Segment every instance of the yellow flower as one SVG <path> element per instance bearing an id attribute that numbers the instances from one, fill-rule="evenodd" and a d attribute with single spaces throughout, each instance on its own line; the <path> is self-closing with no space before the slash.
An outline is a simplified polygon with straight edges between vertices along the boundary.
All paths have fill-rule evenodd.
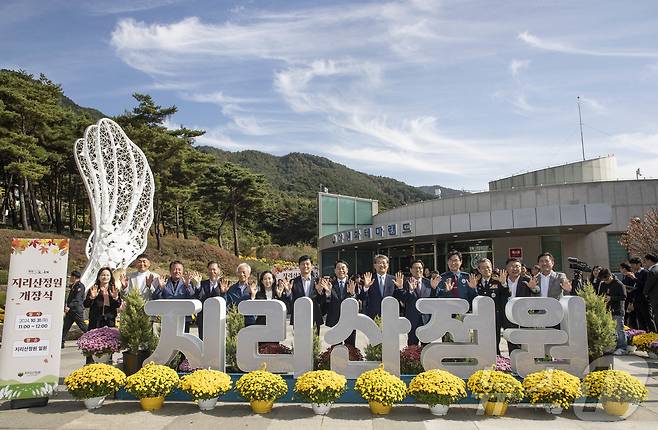
<path id="1" fill-rule="evenodd" d="M 216 398 L 228 392 L 232 387 L 232 382 L 230 376 L 222 372 L 214 370 L 209 370 L 202 369 L 194 372 L 181 378 L 180 385 L 181 390 L 189 394 L 195 400 Z"/>
<path id="2" fill-rule="evenodd" d="M 112 394 L 121 388 L 126 383 L 126 375 L 120 370 L 107 364 L 95 363 L 83 367 L 74 371 L 66 377 L 64 382 L 68 390 L 74 397 L 82 399 L 87 398 L 107 396 Z"/>
<path id="3" fill-rule="evenodd" d="M 172 390 L 178 386 L 179 382 L 178 374 L 172 369 L 166 366 L 156 364 L 152 362 L 142 368 L 136 373 L 128 377 L 126 381 L 126 391 L 139 398 L 165 396 L 169 394 Z"/>
<path id="4" fill-rule="evenodd" d="M 477 399 L 490 398 L 510 403 L 519 402 L 523 397 L 523 388 L 521 383 L 512 376 L 504 372 L 488 369 L 476 371 L 468 380 L 467 385 L 469 389 Z"/>
<path id="5" fill-rule="evenodd" d="M 522 384 L 527 398 L 534 404 L 539 403 L 558 405 L 566 409 L 578 398 L 582 395 L 580 387 L 580 380 L 579 378 L 561 370 L 548 369 L 527 375 L 524 379 Z"/>
<path id="6" fill-rule="evenodd" d="M 465 382 L 460 378 L 448 372 L 436 369 L 432 369 L 421 373 L 415 376 L 412 380 L 409 386 L 408 393 L 421 403 L 424 403 L 433 406 L 439 404 L 448 405 L 466 397 Z"/>
<path id="7" fill-rule="evenodd" d="M 248 373 L 242 376 L 236 383 L 236 388 L 239 394 L 248 401 L 257 400 L 275 400 L 285 395 L 288 391 L 288 387 L 284 379 L 279 375 L 274 374 L 265 370 L 256 370 Z"/>
<path id="8" fill-rule="evenodd" d="M 320 370 L 307 372 L 298 378 L 294 387 L 294 391 L 307 401 L 313 403 L 328 403 L 336 401 L 345 392 L 347 382 L 344 376 L 340 375 L 333 371 L 327 370 Z"/>
<path id="9" fill-rule="evenodd" d="M 603 401 L 613 401 L 622 402 L 639 403 L 647 398 L 648 391 L 645 385 L 627 372 L 618 370 L 604 370 L 589 373 L 583 380 L 582 388 L 583 394 L 589 397 L 601 399 Z"/>
<path id="10" fill-rule="evenodd" d="M 357 378 L 354 389 L 366 400 L 379 402 L 385 405 L 391 405 L 394 403 L 402 401 L 406 395 L 406 385 L 400 378 L 386 371 L 381 367 L 363 373 Z"/>

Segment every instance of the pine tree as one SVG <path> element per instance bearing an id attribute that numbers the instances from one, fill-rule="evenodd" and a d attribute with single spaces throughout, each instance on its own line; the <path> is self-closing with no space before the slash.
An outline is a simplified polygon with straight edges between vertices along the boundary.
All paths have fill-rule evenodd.
<path id="1" fill-rule="evenodd" d="M 589 360 L 591 362 L 612 351 L 616 345 L 616 324 L 611 314 L 606 308 L 604 297 L 597 295 L 591 283 L 588 282 L 582 290 L 578 291 L 578 295 L 584 299 L 586 307 L 586 318 Z"/>
<path id="2" fill-rule="evenodd" d="M 157 345 L 158 341 L 157 337 L 153 332 L 151 321 L 149 316 L 145 313 L 144 308 L 145 302 L 138 290 L 134 289 L 122 298 L 126 305 L 124 310 L 121 314 L 120 321 L 120 338 L 122 346 L 128 349 L 132 354 L 137 354 L 141 351 L 153 351 Z"/>
<path id="3" fill-rule="evenodd" d="M 244 326 L 244 316 L 238 311 L 237 306 L 232 306 L 228 308 L 227 317 L 226 353 L 226 364 L 227 370 L 235 372 L 239 371 L 237 364 L 236 354 L 237 352 L 237 337 L 239 332 Z"/>

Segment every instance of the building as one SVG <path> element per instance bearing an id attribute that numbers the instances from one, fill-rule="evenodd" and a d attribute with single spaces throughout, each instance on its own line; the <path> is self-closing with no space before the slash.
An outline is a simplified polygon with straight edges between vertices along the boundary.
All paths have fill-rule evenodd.
<path id="1" fill-rule="evenodd" d="M 391 273 L 401 270 L 407 272 L 413 259 L 422 259 L 426 266 L 441 272 L 447 270 L 446 255 L 452 249 L 462 251 L 465 271 L 475 266 L 480 258 L 486 257 L 492 260 L 495 266 L 502 267 L 509 256 L 519 257 L 528 265 L 534 264 L 540 252 L 549 251 L 556 257 L 556 270 L 566 271 L 569 276 L 567 257 L 577 257 L 592 265 L 608 266 L 615 270 L 628 255 L 618 242 L 631 217 L 642 217 L 648 210 L 658 208 L 658 180 L 616 180 L 616 162 L 613 155 L 539 170 L 489 182 L 489 191 L 414 203 L 379 213 L 377 201 L 325 193 L 319 193 L 319 258 L 321 274 L 332 274 L 334 261 L 339 258 L 348 261 L 352 273 L 372 271 L 372 256 L 379 253 L 389 256 Z"/>

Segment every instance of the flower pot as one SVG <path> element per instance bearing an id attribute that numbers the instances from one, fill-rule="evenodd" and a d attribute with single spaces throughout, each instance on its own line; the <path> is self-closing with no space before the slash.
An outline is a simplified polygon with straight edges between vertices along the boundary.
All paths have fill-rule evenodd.
<path id="1" fill-rule="evenodd" d="M 214 409 L 217 403 L 218 399 L 219 398 L 212 398 L 210 399 L 198 399 L 197 402 L 200 410 L 205 411 Z"/>
<path id="2" fill-rule="evenodd" d="M 545 404 L 543 408 L 547 411 L 545 412 L 555 415 L 559 415 L 563 412 L 563 408 L 560 405 L 556 404 Z"/>
<path id="3" fill-rule="evenodd" d="M 497 402 L 487 401 L 484 406 L 485 410 L 485 414 L 491 416 L 503 416 L 506 412 L 508 404 L 507 402 Z"/>
<path id="4" fill-rule="evenodd" d="M 83 400 L 86 408 L 90 410 L 99 408 L 103 405 L 105 398 L 105 396 L 102 396 L 98 397 L 88 398 Z"/>
<path id="5" fill-rule="evenodd" d="M 649 351 L 647 352 L 648 358 L 653 359 L 654 359 L 658 358 L 658 356 L 655 352 Z"/>
<path id="6" fill-rule="evenodd" d="M 95 363 L 113 364 L 112 363 L 112 354 L 110 353 L 106 353 L 99 356 L 95 355 L 93 355 L 93 359 Z"/>
<path id="7" fill-rule="evenodd" d="M 429 406 L 430 412 L 432 415 L 439 416 L 444 416 L 448 413 L 449 407 L 449 405 L 435 404 L 437 405 L 431 405 Z"/>
<path id="8" fill-rule="evenodd" d="M 127 377 L 137 372 L 142 366 L 144 361 L 151 355 L 151 351 L 140 351 L 136 354 L 128 351 L 129 352 L 123 352 L 123 370 Z"/>
<path id="9" fill-rule="evenodd" d="M 163 405 L 164 401 L 164 396 L 160 396 L 158 397 L 152 397 L 140 398 L 140 404 L 143 410 L 148 411 L 153 411 L 161 409 Z"/>
<path id="10" fill-rule="evenodd" d="M 637 351 L 637 347 L 634 345 L 629 345 L 631 344 L 627 345 L 627 352 L 629 353 L 633 353 Z"/>
<path id="11" fill-rule="evenodd" d="M 386 405 L 382 403 L 375 401 L 369 401 L 369 403 L 370 409 L 373 414 L 382 415 L 386 415 L 390 413 L 392 406 L 393 405 Z"/>
<path id="12" fill-rule="evenodd" d="M 629 406 L 629 402 L 603 401 L 603 407 L 606 413 L 610 415 L 618 416 L 622 416 L 626 414 L 628 410 Z"/>
<path id="13" fill-rule="evenodd" d="M 312 403 L 312 408 L 315 414 L 320 415 L 326 415 L 330 410 L 332 405 L 332 401 L 328 403 Z"/>
<path id="14" fill-rule="evenodd" d="M 258 414 L 265 414 L 271 412 L 274 402 L 273 400 L 252 400 L 250 403 L 251 407 L 253 411 L 254 412 Z"/>

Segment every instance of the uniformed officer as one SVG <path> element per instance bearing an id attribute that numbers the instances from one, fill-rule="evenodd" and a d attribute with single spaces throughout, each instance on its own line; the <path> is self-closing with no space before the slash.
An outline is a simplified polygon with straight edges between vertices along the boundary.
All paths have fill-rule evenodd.
<path id="1" fill-rule="evenodd" d="M 84 321 L 84 308 L 83 304 L 85 297 L 85 286 L 80 282 L 81 274 L 77 271 L 72 271 L 69 278 L 70 290 L 64 308 L 64 318 L 62 340 L 61 345 L 63 349 L 66 336 L 72 325 L 75 322 L 82 332 L 86 332 L 88 328 Z"/>
<path id="2" fill-rule="evenodd" d="M 488 296 L 494 299 L 496 316 L 496 346 L 497 354 L 500 355 L 500 345 L 501 331 L 505 318 L 505 307 L 510 295 L 510 291 L 506 282 L 502 283 L 497 279 L 492 276 L 493 270 L 491 260 L 484 258 L 478 262 L 478 270 L 480 274 L 480 279 L 476 282 L 478 295 Z"/>

